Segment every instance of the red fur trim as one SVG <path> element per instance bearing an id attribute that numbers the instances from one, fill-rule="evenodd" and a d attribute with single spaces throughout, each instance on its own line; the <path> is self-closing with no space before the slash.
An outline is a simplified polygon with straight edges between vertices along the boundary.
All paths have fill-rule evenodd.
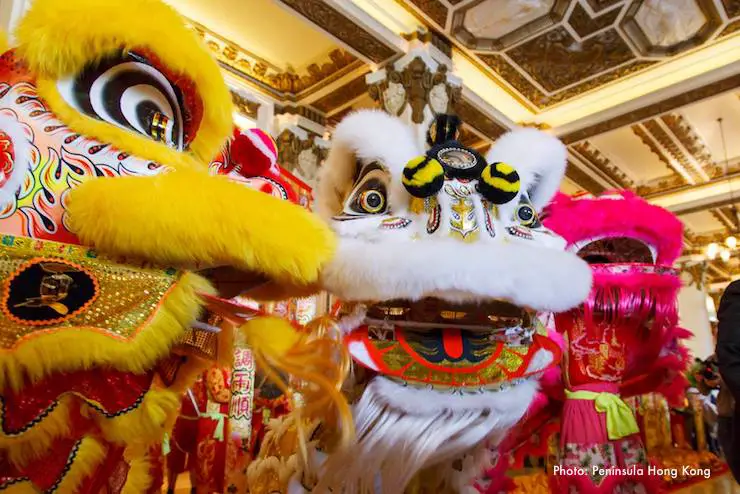
<path id="1" fill-rule="evenodd" d="M 547 208 L 544 225 L 565 238 L 569 245 L 595 237 L 614 236 L 634 238 L 656 247 L 658 264 L 671 265 L 680 255 L 683 245 L 683 227 L 679 219 L 667 210 L 649 203 L 630 191 L 612 191 L 595 198 L 574 199 L 564 194 L 558 194 Z M 623 199 L 605 199 L 606 195 L 620 195 Z"/>

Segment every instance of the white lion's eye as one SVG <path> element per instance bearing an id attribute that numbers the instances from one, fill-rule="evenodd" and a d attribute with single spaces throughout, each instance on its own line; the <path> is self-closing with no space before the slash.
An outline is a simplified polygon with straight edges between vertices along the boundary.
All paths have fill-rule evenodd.
<path id="1" fill-rule="evenodd" d="M 183 150 L 183 114 L 176 90 L 164 75 L 156 68 L 146 63 L 144 58 L 131 54 L 127 54 L 120 57 L 106 60 L 96 65 L 88 67 L 75 77 L 59 81 L 58 86 L 60 93 L 66 102 L 83 114 L 141 134 L 179 150 Z"/>

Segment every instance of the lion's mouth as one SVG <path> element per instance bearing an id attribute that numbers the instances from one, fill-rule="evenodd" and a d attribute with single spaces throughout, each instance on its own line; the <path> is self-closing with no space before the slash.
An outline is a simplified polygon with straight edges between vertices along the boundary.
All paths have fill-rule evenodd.
<path id="1" fill-rule="evenodd" d="M 571 250 L 575 251 L 578 256 L 590 264 L 624 264 L 629 263 L 652 264 L 656 262 L 656 249 L 652 246 L 638 239 L 627 237 L 604 237 L 606 238 L 589 239 L 577 242 Z"/>
<path id="2" fill-rule="evenodd" d="M 366 315 L 362 325 L 347 336 L 349 351 L 357 362 L 370 369 L 389 378 L 414 386 L 441 388 L 466 388 L 493 390 L 540 372 L 554 361 L 559 351 L 550 340 L 538 334 L 535 313 L 507 302 L 495 300 L 483 303 L 454 303 L 438 298 L 428 297 L 418 301 L 404 300 L 393 300 L 364 305 Z M 542 349 L 547 356 L 543 358 Z"/>
<path id="3" fill-rule="evenodd" d="M 402 300 L 390 300 L 367 305 L 366 320 L 369 324 L 385 323 L 418 331 L 448 328 L 452 327 L 474 333 L 494 333 L 513 328 L 529 328 L 532 324 L 533 312 L 504 301 L 491 301 L 480 304 L 470 303 L 455 303 L 432 297 L 428 297 L 418 301 Z"/>

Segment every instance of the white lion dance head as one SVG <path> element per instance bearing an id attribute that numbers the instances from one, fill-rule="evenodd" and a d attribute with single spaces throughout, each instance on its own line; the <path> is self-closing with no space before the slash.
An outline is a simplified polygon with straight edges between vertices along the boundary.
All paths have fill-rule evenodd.
<path id="1" fill-rule="evenodd" d="M 418 145 L 411 127 L 380 111 L 362 111 L 349 116 L 336 127 L 331 152 L 321 171 L 317 197 L 319 211 L 341 238 L 336 257 L 322 272 L 322 285 L 352 309 L 341 324 L 362 388 L 353 405 L 357 439 L 350 447 L 333 452 L 325 460 L 314 492 L 402 492 L 411 484 L 425 492 L 460 492 L 478 471 L 486 445 L 495 445 L 526 411 L 537 390 L 539 376 L 560 359 L 560 351 L 537 324 L 537 311 L 564 311 L 579 305 L 590 292 L 591 274 L 587 264 L 564 249 L 565 241 L 541 225 L 538 214 L 557 191 L 565 171 L 566 149 L 557 139 L 535 129 L 518 129 L 500 137 L 486 157 L 456 141 L 458 118 L 440 115 L 428 132 L 428 151 Z"/>

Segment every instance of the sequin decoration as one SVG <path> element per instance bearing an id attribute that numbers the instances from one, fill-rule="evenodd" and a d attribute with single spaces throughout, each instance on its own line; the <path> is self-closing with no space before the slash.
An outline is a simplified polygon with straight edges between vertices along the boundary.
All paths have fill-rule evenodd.
<path id="1" fill-rule="evenodd" d="M 8 280 L 23 265 L 34 259 L 55 259 L 77 265 L 97 281 L 99 292 L 87 309 L 57 323 L 43 327 L 19 321 L 12 317 L 5 305 L 0 308 L 0 350 L 12 349 L 23 340 L 67 329 L 96 331 L 117 339 L 132 340 L 156 313 L 161 302 L 180 277 L 178 271 L 118 264 L 84 247 L 22 237 L 4 236 L 0 240 L 0 279 Z"/>
<path id="2" fill-rule="evenodd" d="M 217 333 L 210 332 L 194 328 L 187 330 L 182 338 L 172 350 L 178 353 L 185 355 L 191 355 L 203 359 L 210 360 L 214 360 L 218 358 L 218 338 Z"/>

